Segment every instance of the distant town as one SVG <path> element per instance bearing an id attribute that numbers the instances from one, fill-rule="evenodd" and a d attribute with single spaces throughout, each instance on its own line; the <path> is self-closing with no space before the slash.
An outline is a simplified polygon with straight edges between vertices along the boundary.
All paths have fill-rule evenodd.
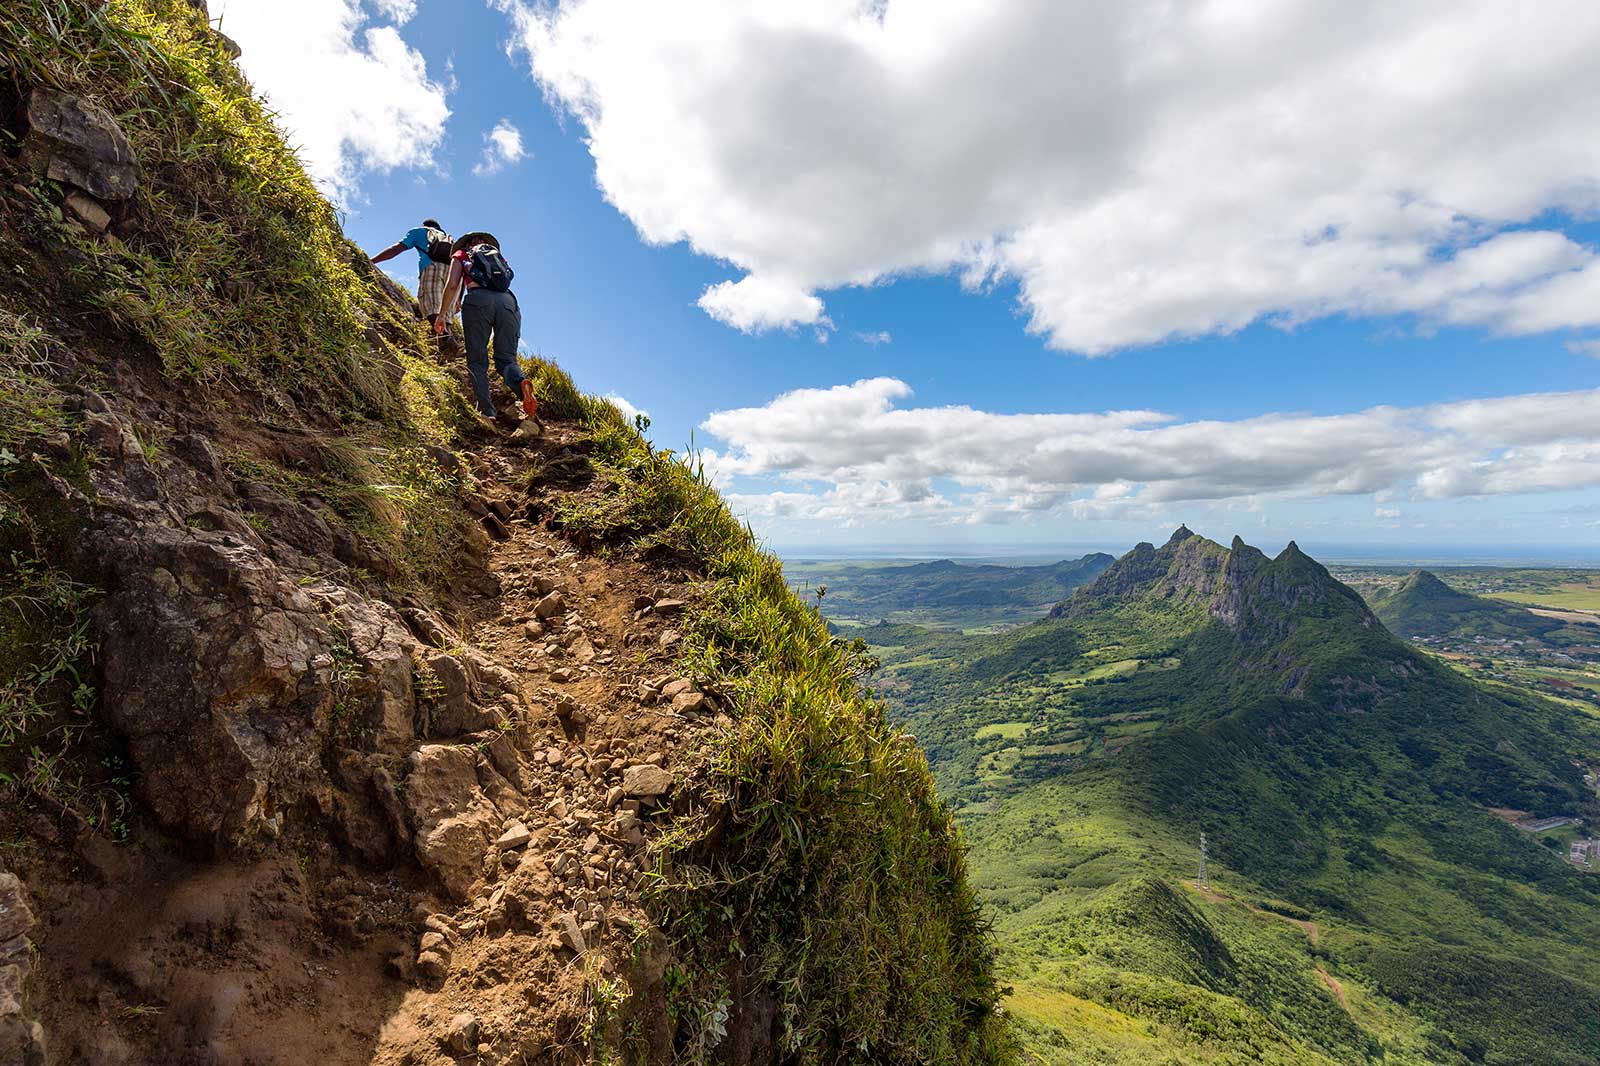
<path id="1" fill-rule="evenodd" d="M 1600 688 L 1595 670 L 1600 661 L 1600 647 L 1582 646 L 1554 649 L 1530 638 L 1462 637 L 1422 635 L 1410 638 L 1411 643 L 1432 652 L 1481 678 L 1532 689 L 1545 695 L 1584 702 L 1600 707 Z"/>
<path id="2" fill-rule="evenodd" d="M 1564 851 L 1567 861 L 1572 865 L 1587 872 L 1600 872 L 1600 839 L 1587 834 L 1585 819 L 1578 815 L 1558 815 L 1539 818 L 1529 818 L 1524 811 L 1502 810 L 1493 811 L 1519 830 L 1539 840 L 1541 844 L 1555 851 Z M 1585 786 L 1600 799 L 1600 771 L 1586 766 L 1581 766 Z"/>

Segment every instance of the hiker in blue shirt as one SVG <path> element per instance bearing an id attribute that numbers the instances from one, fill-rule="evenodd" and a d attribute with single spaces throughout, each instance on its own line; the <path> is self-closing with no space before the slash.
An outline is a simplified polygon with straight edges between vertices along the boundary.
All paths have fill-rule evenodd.
<path id="1" fill-rule="evenodd" d="M 422 313 L 431 326 L 436 326 L 439 317 L 452 249 L 453 241 L 435 218 L 424 219 L 422 225 L 409 230 L 401 240 L 371 257 L 371 263 L 379 264 L 401 254 L 409 248 L 417 251 L 419 258 L 418 302 Z"/>

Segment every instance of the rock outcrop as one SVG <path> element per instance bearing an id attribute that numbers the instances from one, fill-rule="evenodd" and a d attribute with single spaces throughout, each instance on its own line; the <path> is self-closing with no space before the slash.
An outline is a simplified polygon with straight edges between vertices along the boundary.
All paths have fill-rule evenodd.
<path id="1" fill-rule="evenodd" d="M 460 745 L 427 745 L 411 755 L 405 780 L 406 803 L 415 829 L 415 846 L 418 859 L 435 873 L 454 900 L 465 900 L 481 878 L 484 857 L 495 838 L 500 835 L 503 817 L 480 788 L 477 771 L 479 757 L 473 748 Z"/>
<path id="2" fill-rule="evenodd" d="M 27 129 L 22 146 L 23 158 L 48 179 L 79 187 L 92 196 L 105 201 L 125 201 L 132 197 L 138 186 L 138 168 L 129 141 L 113 117 L 101 107 L 73 94 L 43 86 L 33 89 L 28 98 L 25 117 Z"/>
<path id="3" fill-rule="evenodd" d="M 1272 560 L 1236 535 L 1228 549 L 1193 532 L 1181 525 L 1161 548 L 1142 542 L 1122 557 L 1095 580 L 1052 610 L 1051 617 L 1080 617 L 1127 600 L 1145 598 L 1198 609 L 1248 639 L 1278 640 L 1293 628 L 1296 612 L 1311 610 L 1348 612 L 1354 624 L 1366 627 L 1378 624 L 1359 596 L 1334 579 L 1292 541 Z"/>
<path id="4" fill-rule="evenodd" d="M 24 1010 L 24 988 L 33 966 L 32 950 L 28 937 L 35 923 L 22 882 L 12 873 L 0 872 L 0 1062 L 17 1066 L 43 1066 L 47 1062 L 43 1030 Z"/>
<path id="5" fill-rule="evenodd" d="M 261 552 L 229 534 L 112 519 L 93 536 L 94 551 L 107 562 L 109 593 L 95 614 L 105 662 L 104 702 L 112 724 L 124 733 L 140 770 L 144 797 L 164 824 L 194 839 L 226 845 L 281 831 L 284 812 L 317 792 L 320 781 L 319 752 L 333 706 L 331 627 L 311 597 Z"/>

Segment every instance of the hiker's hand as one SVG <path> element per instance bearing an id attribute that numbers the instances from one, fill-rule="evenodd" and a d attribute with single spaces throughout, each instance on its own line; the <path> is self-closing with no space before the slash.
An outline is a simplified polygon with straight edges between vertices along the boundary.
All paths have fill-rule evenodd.
<path id="1" fill-rule="evenodd" d="M 447 326 L 447 322 L 443 315 L 439 315 L 434 324 L 434 333 L 441 336 L 446 332 Z"/>

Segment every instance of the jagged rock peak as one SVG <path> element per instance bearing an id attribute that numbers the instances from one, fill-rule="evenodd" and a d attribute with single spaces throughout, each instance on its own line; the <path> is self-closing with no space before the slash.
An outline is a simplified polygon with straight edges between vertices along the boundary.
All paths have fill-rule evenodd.
<path id="1" fill-rule="evenodd" d="M 1254 571 L 1258 565 L 1268 562 L 1267 556 L 1257 548 L 1244 542 L 1238 534 L 1231 541 L 1228 553 L 1227 571 L 1235 575 Z"/>
<path id="2" fill-rule="evenodd" d="M 1171 535 L 1167 543 L 1169 545 L 1174 545 L 1195 536 L 1194 532 L 1187 527 L 1186 524 L 1181 524 Z"/>
<path id="3" fill-rule="evenodd" d="M 1317 610 L 1349 609 L 1366 623 L 1367 611 L 1357 595 L 1343 587 L 1291 541 L 1274 560 L 1236 535 L 1227 549 L 1182 527 L 1159 550 L 1143 542 L 1052 612 L 1056 617 L 1086 615 L 1132 597 L 1146 597 L 1168 604 L 1188 603 L 1202 607 L 1212 616 L 1232 628 L 1261 636 L 1281 636 L 1294 626 L 1297 612 L 1318 605 Z"/>

